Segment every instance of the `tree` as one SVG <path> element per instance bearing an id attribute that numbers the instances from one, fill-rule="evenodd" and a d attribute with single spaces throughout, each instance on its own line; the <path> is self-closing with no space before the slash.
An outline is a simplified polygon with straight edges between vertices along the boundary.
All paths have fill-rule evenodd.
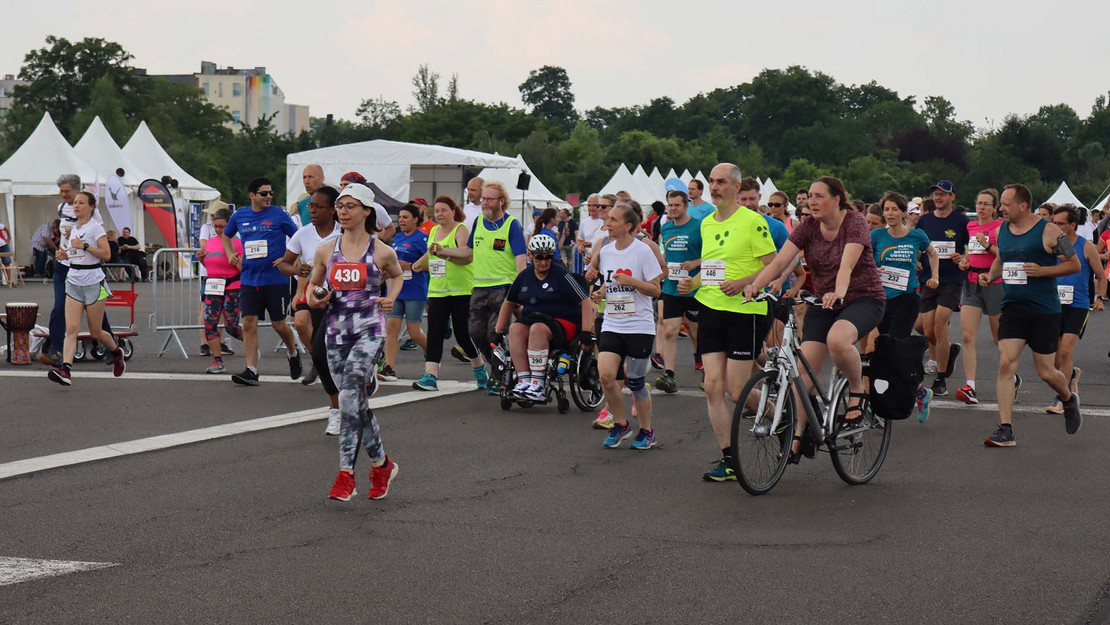
<path id="1" fill-rule="evenodd" d="M 427 64 L 421 64 L 411 81 L 414 88 L 413 95 L 416 102 L 415 110 L 426 113 L 439 104 L 439 83 L 440 73 L 432 72 Z"/>
<path id="2" fill-rule="evenodd" d="M 790 195 L 800 189 L 808 189 L 811 183 L 816 179 L 832 173 L 805 159 L 792 159 L 775 185 Z"/>
<path id="3" fill-rule="evenodd" d="M 77 137 L 82 136 L 96 117 L 100 117 L 101 121 L 115 141 L 122 144 L 130 135 L 134 128 L 125 116 L 123 100 L 109 76 L 103 76 L 95 84 L 91 94 L 89 104 L 74 114 L 70 124 L 70 136 Z"/>
<path id="4" fill-rule="evenodd" d="M 355 113 L 363 125 L 376 130 L 383 130 L 403 115 L 400 105 L 396 101 L 386 100 L 380 95 L 377 99 L 363 99 Z"/>
<path id="5" fill-rule="evenodd" d="M 943 139 L 948 138 L 954 138 L 965 143 L 972 135 L 975 127 L 968 121 L 956 121 L 955 116 L 955 108 L 947 99 L 941 96 L 930 96 L 925 98 L 924 107 L 922 114 L 932 132 L 937 136 Z"/>
<path id="6" fill-rule="evenodd" d="M 447 100 L 452 102 L 459 99 L 458 76 L 457 74 L 452 74 L 451 78 L 448 84 L 447 93 Z"/>
<path id="7" fill-rule="evenodd" d="M 575 98 L 571 90 L 571 83 L 564 68 L 546 65 L 537 70 L 532 70 L 527 79 L 518 87 L 525 105 L 531 108 L 531 113 L 549 120 L 557 126 L 569 131 L 579 118 L 574 108 Z"/>

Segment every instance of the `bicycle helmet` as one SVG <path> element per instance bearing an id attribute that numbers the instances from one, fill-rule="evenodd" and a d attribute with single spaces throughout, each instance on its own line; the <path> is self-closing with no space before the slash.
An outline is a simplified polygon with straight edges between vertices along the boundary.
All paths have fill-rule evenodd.
<path id="1" fill-rule="evenodd" d="M 550 235 L 544 234 L 537 234 L 531 238 L 528 244 L 528 251 L 534 254 L 539 253 L 545 253 L 554 254 L 556 247 L 556 241 Z"/>

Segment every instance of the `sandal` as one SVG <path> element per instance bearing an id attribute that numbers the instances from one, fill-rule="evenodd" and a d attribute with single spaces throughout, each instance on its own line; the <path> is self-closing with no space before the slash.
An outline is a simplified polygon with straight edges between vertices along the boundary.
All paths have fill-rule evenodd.
<path id="1" fill-rule="evenodd" d="M 849 392 L 849 401 L 853 398 L 862 400 L 855 406 L 848 406 L 843 421 L 846 423 L 854 424 L 860 421 L 863 417 L 868 397 L 868 393 L 859 393 Z M 858 413 L 858 416 L 853 418 L 848 416 L 854 413 Z"/>

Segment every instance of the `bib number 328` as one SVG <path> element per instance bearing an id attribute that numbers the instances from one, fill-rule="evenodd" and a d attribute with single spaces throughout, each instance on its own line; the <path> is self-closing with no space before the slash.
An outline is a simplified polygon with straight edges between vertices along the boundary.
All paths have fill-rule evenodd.
<path id="1" fill-rule="evenodd" d="M 367 267 L 366 263 L 345 262 L 336 262 L 332 267 L 328 276 L 328 280 L 334 290 L 341 291 L 349 291 L 364 290 L 367 283 Z"/>

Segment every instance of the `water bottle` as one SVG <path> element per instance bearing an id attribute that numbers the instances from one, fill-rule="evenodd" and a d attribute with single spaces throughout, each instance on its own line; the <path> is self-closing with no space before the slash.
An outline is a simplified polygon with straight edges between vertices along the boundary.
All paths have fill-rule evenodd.
<path id="1" fill-rule="evenodd" d="M 503 371 L 506 365 L 510 360 L 508 353 L 501 344 L 493 344 L 491 351 L 492 360 L 496 371 Z"/>
<path id="2" fill-rule="evenodd" d="M 565 374 L 571 363 L 571 358 L 569 354 L 565 353 L 561 353 L 558 358 L 556 370 L 557 369 L 557 374 L 561 375 Z"/>

